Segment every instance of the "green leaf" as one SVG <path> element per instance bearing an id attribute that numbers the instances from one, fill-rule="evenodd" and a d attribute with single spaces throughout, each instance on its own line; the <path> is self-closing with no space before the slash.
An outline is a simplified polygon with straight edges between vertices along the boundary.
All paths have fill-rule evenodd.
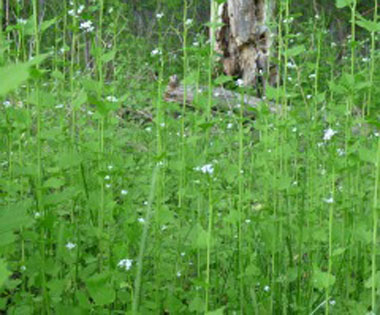
<path id="1" fill-rule="evenodd" d="M 233 78 L 231 76 L 221 75 L 215 79 L 214 83 L 217 85 L 222 85 L 233 80 Z"/>
<path id="2" fill-rule="evenodd" d="M 41 55 L 35 57 L 31 60 L 25 63 L 10 64 L 0 68 L 0 78 L 2 78 L 0 85 L 0 96 L 4 96 L 8 93 L 17 88 L 24 82 L 29 79 L 30 75 L 30 67 L 39 64 L 46 59 L 46 57 L 49 55 L 45 54 Z"/>
<path id="3" fill-rule="evenodd" d="M 314 287 L 320 290 L 324 290 L 329 287 L 333 285 L 335 282 L 335 276 L 331 275 L 326 272 L 321 271 L 318 267 L 314 267 L 313 274 L 313 278 L 312 282 Z"/>
<path id="4" fill-rule="evenodd" d="M 36 90 L 29 96 L 28 101 L 32 104 L 36 105 L 37 106 L 48 108 L 52 108 L 56 103 L 55 97 L 51 94 L 45 91 L 40 90 Z"/>
<path id="5" fill-rule="evenodd" d="M 0 68 L 0 76 L 2 79 L 0 85 L 0 96 L 4 96 L 8 93 L 15 89 L 19 86 L 29 78 L 29 73 L 30 63 L 20 63 L 18 64 L 13 64 Z"/>
<path id="6" fill-rule="evenodd" d="M 40 33 L 42 33 L 48 29 L 50 27 L 56 23 L 57 19 L 58 18 L 54 18 L 43 22 L 40 27 Z"/>
<path id="7" fill-rule="evenodd" d="M 116 54 L 116 50 L 113 50 L 101 56 L 101 61 L 105 63 L 106 63 L 114 59 Z"/>
<path id="8" fill-rule="evenodd" d="M 89 292 L 91 297 L 95 302 L 96 305 L 107 305 L 113 303 L 116 297 L 115 290 L 111 286 L 109 282 L 109 278 L 110 278 L 108 273 L 101 273 L 93 276 L 86 281 L 87 288 Z"/>
<path id="9" fill-rule="evenodd" d="M 354 0 L 336 0 L 336 4 L 337 8 L 343 8 L 350 5 L 353 1 Z"/>
<path id="10" fill-rule="evenodd" d="M 374 280 L 375 288 L 380 288 L 380 271 L 377 271 L 374 278 L 375 278 Z M 364 286 L 368 289 L 372 288 L 373 284 L 372 277 L 371 275 L 365 282 Z"/>
<path id="11" fill-rule="evenodd" d="M 1 259 L 0 262 L 0 290 L 8 278 L 10 274 L 11 273 L 7 270 L 7 266 L 5 261 Z"/>
<path id="12" fill-rule="evenodd" d="M 57 189 L 61 187 L 65 184 L 65 181 L 61 179 L 52 177 L 54 178 L 52 178 L 48 179 L 44 184 L 43 186 L 46 188 L 52 188 Z"/>
<path id="13" fill-rule="evenodd" d="M 216 310 L 207 312 L 205 315 L 223 315 L 224 313 L 225 306 L 222 307 Z"/>
<path id="14" fill-rule="evenodd" d="M 289 49 L 286 51 L 286 55 L 289 57 L 293 57 L 298 55 L 304 52 L 305 50 L 305 46 L 303 45 L 300 45 L 293 47 Z"/>
<path id="15" fill-rule="evenodd" d="M 23 201 L 15 204 L 6 206 L 0 207 L 0 247 L 11 244 L 16 238 L 14 233 L 22 227 L 28 226 L 32 224 L 33 222 L 32 218 L 27 214 L 27 210 L 30 206 L 30 201 Z"/>
<path id="16" fill-rule="evenodd" d="M 74 99 L 73 104 L 73 106 L 75 109 L 79 109 L 81 105 L 82 105 L 87 102 L 87 93 L 83 90 L 81 90 L 78 96 Z"/>
<path id="17" fill-rule="evenodd" d="M 363 18 L 360 19 L 360 20 L 356 22 L 357 25 L 365 29 L 370 32 L 379 32 L 380 30 L 380 23 L 377 23 L 373 21 L 367 20 Z"/>

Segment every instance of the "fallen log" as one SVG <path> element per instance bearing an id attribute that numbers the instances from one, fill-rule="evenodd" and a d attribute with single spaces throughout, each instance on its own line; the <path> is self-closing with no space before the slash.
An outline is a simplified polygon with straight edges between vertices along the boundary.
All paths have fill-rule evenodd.
<path id="1" fill-rule="evenodd" d="M 254 116 L 254 111 L 251 109 L 258 109 L 263 106 L 266 106 L 273 113 L 279 112 L 280 106 L 266 100 L 252 96 L 229 90 L 222 87 L 214 87 L 212 91 L 212 97 L 217 105 L 212 107 L 212 110 L 229 111 L 236 111 L 243 105 L 244 107 L 244 116 Z M 170 102 L 183 103 L 185 95 L 185 88 L 176 75 L 172 75 L 170 79 L 164 95 L 164 101 Z M 186 106 L 193 107 L 194 102 L 198 99 L 200 95 L 207 95 L 208 91 L 208 87 L 204 86 L 194 87 L 196 86 L 186 86 Z M 241 104 L 243 100 L 244 104 Z"/>

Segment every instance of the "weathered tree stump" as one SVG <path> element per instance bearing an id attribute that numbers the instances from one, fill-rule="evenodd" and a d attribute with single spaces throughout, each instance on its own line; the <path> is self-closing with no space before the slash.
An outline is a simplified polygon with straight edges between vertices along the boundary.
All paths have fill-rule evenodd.
<path id="1" fill-rule="evenodd" d="M 260 90 L 265 89 L 265 81 L 273 81 L 274 76 L 270 74 L 269 58 L 271 42 L 271 34 L 268 26 L 273 10 L 271 0 L 228 0 L 219 6 L 218 15 L 218 21 L 224 25 L 216 29 L 215 40 L 215 49 L 218 54 L 222 56 L 221 61 L 224 71 L 227 75 L 242 78 L 245 86 L 255 86 Z"/>

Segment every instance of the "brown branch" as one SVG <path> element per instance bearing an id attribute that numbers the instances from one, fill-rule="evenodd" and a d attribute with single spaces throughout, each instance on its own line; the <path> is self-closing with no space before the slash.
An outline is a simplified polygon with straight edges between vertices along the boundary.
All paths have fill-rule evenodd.
<path id="1" fill-rule="evenodd" d="M 213 100 L 215 100 L 218 105 L 213 108 L 214 110 L 229 111 L 237 110 L 242 99 L 241 93 L 228 90 L 221 87 L 213 88 Z M 179 82 L 178 77 L 175 75 L 170 77 L 170 80 L 164 95 L 164 101 L 170 102 L 183 103 L 185 92 L 184 86 Z M 255 109 L 259 108 L 263 104 L 267 105 L 270 111 L 274 113 L 280 112 L 280 106 L 276 106 L 274 103 L 252 96 L 244 95 L 244 103 L 248 108 Z M 200 86 L 197 91 L 194 86 L 186 86 L 186 105 L 192 107 L 192 105 L 198 96 L 208 91 L 208 87 Z M 247 116 L 254 116 L 254 111 L 245 110 L 244 113 Z"/>

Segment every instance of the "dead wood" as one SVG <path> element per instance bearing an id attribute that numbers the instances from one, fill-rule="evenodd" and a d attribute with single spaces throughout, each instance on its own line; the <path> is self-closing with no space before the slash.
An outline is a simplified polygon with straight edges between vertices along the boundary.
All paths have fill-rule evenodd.
<path id="1" fill-rule="evenodd" d="M 222 111 L 231 111 L 238 110 L 242 104 L 242 97 L 241 93 L 228 90 L 222 87 L 214 87 L 212 93 L 212 97 L 216 105 L 211 109 Z M 170 102 L 183 103 L 185 95 L 185 90 L 184 85 L 180 83 L 178 77 L 175 75 L 170 77 L 170 80 L 164 95 L 164 101 Z M 246 116 L 254 116 L 254 111 L 248 109 L 257 109 L 261 106 L 267 106 L 270 111 L 274 113 L 279 112 L 279 106 L 277 106 L 273 103 L 250 95 L 243 95 L 243 102 L 245 107 L 244 114 Z M 186 105 L 194 108 L 194 103 L 201 95 L 208 96 L 208 87 L 204 86 L 199 86 L 198 89 L 194 86 L 186 86 Z"/>

